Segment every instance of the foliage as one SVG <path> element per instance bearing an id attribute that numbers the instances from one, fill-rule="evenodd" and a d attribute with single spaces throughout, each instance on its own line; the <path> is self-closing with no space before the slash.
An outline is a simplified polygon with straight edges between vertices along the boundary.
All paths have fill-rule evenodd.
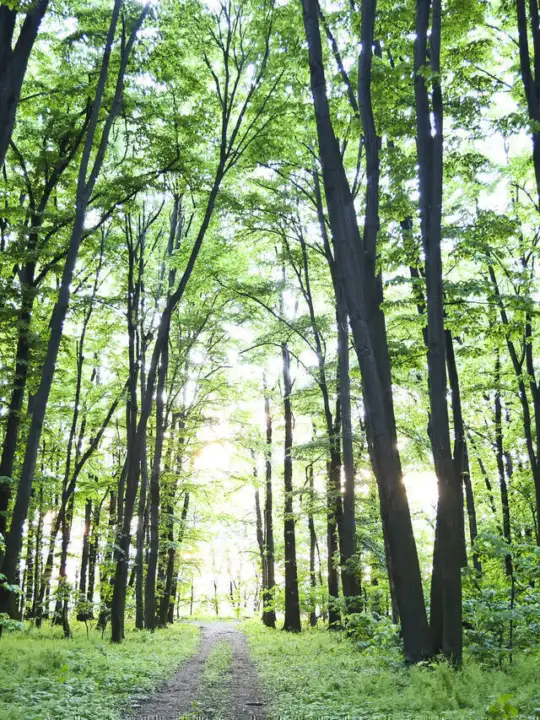
<path id="1" fill-rule="evenodd" d="M 443 662 L 408 668 L 403 666 L 395 649 L 369 647 L 369 651 L 359 652 L 356 644 L 339 633 L 328 633 L 320 630 L 306 632 L 299 636 L 271 632 L 251 622 L 242 626 L 248 637 L 250 648 L 272 703 L 272 716 L 285 719 L 302 718 L 362 718 L 408 720 L 439 718 L 479 720 L 488 717 L 513 717 L 495 712 L 512 712 L 510 708 L 515 707 L 523 718 L 538 718 L 540 675 L 537 654 L 518 654 L 512 666 L 504 670 L 485 669 L 473 659 L 466 659 L 463 669 L 455 672 Z"/>
<path id="2" fill-rule="evenodd" d="M 31 628 L 4 636 L 0 644 L 0 660 L 2 667 L 2 689 L 0 695 L 0 716 L 6 720 L 68 720 L 75 717 L 87 720 L 109 719 L 114 720 L 122 716 L 122 711 L 138 698 L 145 696 L 195 652 L 198 645 L 198 628 L 190 625 L 179 625 L 164 631 L 148 634 L 129 629 L 123 646 L 113 646 L 94 629 L 88 638 L 83 628 L 76 629 L 72 640 L 61 642 L 61 628 L 37 630 Z"/>

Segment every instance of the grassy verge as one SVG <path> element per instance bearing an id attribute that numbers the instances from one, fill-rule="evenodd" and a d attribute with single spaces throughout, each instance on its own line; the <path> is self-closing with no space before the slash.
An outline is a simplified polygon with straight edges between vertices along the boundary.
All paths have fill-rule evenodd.
<path id="1" fill-rule="evenodd" d="M 226 641 L 219 641 L 206 659 L 201 685 L 198 692 L 198 700 L 193 703 L 194 711 L 180 720 L 187 720 L 204 717 L 219 720 L 228 717 L 228 711 L 230 691 L 228 680 L 231 668 L 232 650 L 230 643 Z"/>
<path id="2" fill-rule="evenodd" d="M 444 664 L 405 668 L 393 650 L 381 656 L 368 651 L 360 652 L 343 635 L 322 630 L 293 635 L 264 628 L 257 622 L 251 621 L 241 626 L 248 638 L 251 654 L 258 668 L 263 685 L 271 702 L 271 717 L 283 720 L 318 718 L 331 720 L 369 718 L 373 720 L 483 719 L 540 718 L 540 652 L 516 657 L 513 666 L 503 671 L 484 667 L 468 661 L 460 672 L 454 672 Z"/>
<path id="3" fill-rule="evenodd" d="M 148 693 L 161 681 L 172 674 L 174 669 L 197 650 L 199 639 L 199 629 L 190 625 L 177 625 L 151 634 L 133 630 L 126 631 L 126 639 L 122 645 L 113 645 L 96 631 L 90 631 L 88 639 L 84 629 L 75 629 L 73 640 L 63 640 L 59 628 L 30 629 L 10 634 L 5 633 L 0 641 L 0 718 L 6 720 L 117 720 L 130 699 Z"/>

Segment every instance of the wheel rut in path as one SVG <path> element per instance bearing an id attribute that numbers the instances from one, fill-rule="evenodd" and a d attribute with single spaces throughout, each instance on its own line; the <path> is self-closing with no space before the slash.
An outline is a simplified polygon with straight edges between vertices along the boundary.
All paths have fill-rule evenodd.
<path id="1" fill-rule="evenodd" d="M 201 631 L 201 643 L 198 653 L 186 661 L 179 670 L 152 696 L 133 708 L 126 716 L 126 720 L 179 720 L 183 715 L 193 718 L 220 720 L 266 720 L 263 697 L 255 668 L 249 657 L 245 636 L 238 629 L 238 623 L 233 621 L 225 622 L 196 623 Z M 217 714 L 208 704 L 212 704 L 212 698 L 205 698 L 203 676 L 206 661 L 217 644 L 224 641 L 230 644 L 232 652 L 231 666 L 223 680 L 223 690 L 227 698 L 227 708 L 225 712 Z"/>

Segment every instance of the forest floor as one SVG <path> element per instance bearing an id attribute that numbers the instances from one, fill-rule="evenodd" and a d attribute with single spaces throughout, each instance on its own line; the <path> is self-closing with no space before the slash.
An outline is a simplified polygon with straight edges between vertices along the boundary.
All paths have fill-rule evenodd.
<path id="1" fill-rule="evenodd" d="M 340 632 L 330 632 L 325 628 L 306 629 L 299 635 L 264 628 L 260 622 L 253 620 L 243 624 L 242 629 L 248 637 L 249 651 L 257 667 L 268 702 L 267 717 L 277 720 L 508 720 L 515 718 L 526 720 L 540 720 L 540 648 L 516 652 L 511 665 L 481 664 L 467 653 L 463 668 L 456 672 L 443 662 L 426 663 L 412 667 L 405 667 L 399 648 L 392 644 L 379 641 L 371 644 L 357 642 Z"/>
<path id="2" fill-rule="evenodd" d="M 172 720 L 198 718 L 215 718 L 221 720 L 265 720 L 266 715 L 256 669 L 249 657 L 246 636 L 238 629 L 239 623 L 235 621 L 220 622 L 215 621 L 196 623 L 201 632 L 200 650 L 186 662 L 175 675 L 160 688 L 156 694 L 132 708 L 132 713 L 126 716 L 131 720 Z"/>
<path id="3" fill-rule="evenodd" d="M 462 670 L 455 672 L 443 662 L 405 668 L 399 648 L 392 642 L 359 643 L 340 632 L 330 632 L 323 627 L 294 634 L 263 628 L 259 620 L 244 621 L 203 620 L 178 622 L 168 628 L 151 633 L 128 629 L 122 645 L 112 645 L 107 636 L 73 621 L 73 639 L 62 640 L 61 628 L 49 626 L 5 633 L 0 641 L 0 720 L 226 720 L 454 720 L 508 720 L 512 718 L 540 720 L 540 648 L 530 648 L 514 654 L 513 663 L 502 666 L 477 662 L 468 652 Z"/>

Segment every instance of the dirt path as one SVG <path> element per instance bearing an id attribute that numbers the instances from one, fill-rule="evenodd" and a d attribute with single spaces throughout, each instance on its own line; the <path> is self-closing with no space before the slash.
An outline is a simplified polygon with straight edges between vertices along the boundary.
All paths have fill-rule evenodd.
<path id="1" fill-rule="evenodd" d="M 178 720 L 183 717 L 222 720 L 266 720 L 263 698 L 258 681 L 256 670 L 249 657 L 245 636 L 237 629 L 238 623 L 231 622 L 217 622 L 197 623 L 201 630 L 201 645 L 198 653 L 187 661 L 175 675 L 159 689 L 155 695 L 136 706 L 127 717 L 131 720 Z M 213 649 L 222 641 L 230 644 L 232 655 L 231 665 L 223 677 L 223 696 L 227 698 L 227 709 L 217 714 L 213 707 L 213 699 L 206 697 L 203 674 L 206 662 Z"/>

